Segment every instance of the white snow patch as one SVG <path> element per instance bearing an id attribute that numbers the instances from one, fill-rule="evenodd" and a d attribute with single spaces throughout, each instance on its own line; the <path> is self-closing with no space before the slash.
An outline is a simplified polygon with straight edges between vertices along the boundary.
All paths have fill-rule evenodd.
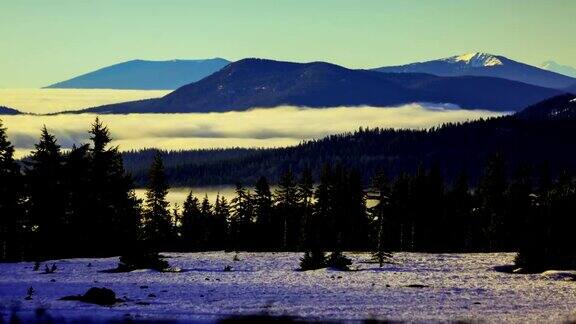
<path id="1" fill-rule="evenodd" d="M 503 65 L 503 62 L 496 56 L 491 54 L 476 52 L 474 53 L 469 53 L 461 55 L 455 56 L 445 59 L 445 61 L 452 63 L 464 63 L 473 67 L 483 67 Z"/>
<path id="2" fill-rule="evenodd" d="M 239 253 L 240 261 L 233 262 L 234 253 L 211 252 L 186 254 L 169 253 L 170 266 L 182 268 L 182 273 L 137 272 L 125 273 L 102 273 L 101 270 L 115 268 L 119 258 L 56 260 L 47 263 L 56 263 L 58 270 L 53 274 L 34 272 L 32 262 L 0 264 L 0 315 L 7 322 L 12 309 L 18 309 L 21 316 L 31 316 L 37 308 L 44 307 L 51 316 L 78 319 L 89 317 L 100 320 L 110 318 L 164 319 L 213 321 L 230 315 L 251 314 L 293 315 L 308 318 L 330 320 L 390 319 L 421 322 L 454 320 L 500 322 L 559 322 L 574 319 L 576 284 L 572 282 L 553 280 L 541 275 L 509 274 L 493 270 L 495 266 L 513 263 L 514 253 L 478 254 L 435 254 L 399 253 L 395 255 L 395 263 L 379 268 L 377 264 L 369 263 L 370 256 L 366 253 L 348 253 L 360 271 L 346 272 L 324 270 L 301 272 L 297 270 L 301 253 Z M 106 287 L 114 290 L 119 298 L 126 298 L 130 301 L 111 307 L 104 307 L 73 301 L 59 301 L 62 296 L 82 294 L 91 287 Z M 30 301 L 24 299 L 28 287 L 33 287 L 36 293 Z M 231 272 L 222 271 L 227 264 L 233 268 Z"/>
<path id="3" fill-rule="evenodd" d="M 541 275 L 545 278 L 554 280 L 575 281 L 576 281 L 576 271 L 560 270 L 550 270 L 543 272 Z"/>

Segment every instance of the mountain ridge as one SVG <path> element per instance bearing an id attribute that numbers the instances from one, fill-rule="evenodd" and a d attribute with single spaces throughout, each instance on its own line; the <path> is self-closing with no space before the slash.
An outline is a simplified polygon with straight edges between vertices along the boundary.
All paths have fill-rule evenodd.
<path id="1" fill-rule="evenodd" d="M 108 66 L 48 86 L 45 88 L 81 88 L 104 89 L 128 89 L 151 90 L 172 90 L 189 83 L 195 82 L 219 70 L 231 62 L 221 58 L 214 58 L 212 59 L 186 60 L 177 59 L 162 61 L 154 61 L 138 59 L 128 61 Z"/>
<path id="2" fill-rule="evenodd" d="M 526 106 L 560 94 L 560 91 L 497 78 L 468 76 L 456 77 L 443 77 L 419 73 L 381 73 L 369 70 L 354 70 L 324 62 L 298 63 L 249 58 L 232 63 L 221 70 L 199 81 L 183 86 L 161 98 L 115 104 L 85 109 L 78 112 L 109 113 L 168 113 L 236 111 L 259 107 L 263 108 L 287 105 L 317 108 L 347 106 L 373 106 L 388 107 L 417 102 L 442 103 L 451 103 L 466 109 L 489 109 L 499 111 L 515 111 Z"/>
<path id="3" fill-rule="evenodd" d="M 403 65 L 382 67 L 373 69 L 375 71 L 388 73 L 392 72 L 401 73 L 428 73 L 440 76 L 465 76 L 463 75 L 497 77 L 544 87 L 559 89 L 563 89 L 576 83 L 576 78 L 574 78 L 516 61 L 503 56 L 479 52 L 475 52 L 450 57 L 420 62 L 411 63 Z"/>
<path id="4" fill-rule="evenodd" d="M 540 67 L 543 69 L 561 74 L 574 78 L 576 78 L 576 68 L 575 68 L 571 66 L 558 64 L 557 62 L 550 60 L 542 63 Z"/>
<path id="5" fill-rule="evenodd" d="M 3 106 L 0 106 L 0 115 L 14 115 L 23 114 L 20 111 L 15 109 Z"/>

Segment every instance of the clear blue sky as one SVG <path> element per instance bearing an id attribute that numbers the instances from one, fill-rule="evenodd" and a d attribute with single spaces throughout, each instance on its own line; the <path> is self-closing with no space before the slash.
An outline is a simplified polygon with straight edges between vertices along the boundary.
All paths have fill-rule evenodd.
<path id="1" fill-rule="evenodd" d="M 135 58 L 159 60 L 178 58 L 186 59 L 220 57 L 234 60 L 246 57 L 260 57 L 294 61 L 327 61 L 350 67 L 364 68 L 406 63 L 454 55 L 474 51 L 490 52 L 533 64 L 551 59 L 563 64 L 576 66 L 576 0 L 488 0 L 480 1 L 456 0 L 176 0 L 0 0 L 0 87 L 39 87 L 105 66 Z"/>

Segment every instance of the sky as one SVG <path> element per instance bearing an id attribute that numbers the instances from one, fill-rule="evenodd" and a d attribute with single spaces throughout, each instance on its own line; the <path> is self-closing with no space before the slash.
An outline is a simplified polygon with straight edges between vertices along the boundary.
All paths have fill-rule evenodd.
<path id="1" fill-rule="evenodd" d="M 550 59 L 566 65 L 576 66 L 576 38 L 571 36 L 576 30 L 576 1 L 572 0 L 364 0 L 360 1 L 342 0 L 136 0 L 0 0 L 0 88 L 25 88 L 46 86 L 105 66 L 137 58 L 155 60 L 178 59 L 196 59 L 218 57 L 235 60 L 247 57 L 258 57 L 300 62 L 313 61 L 326 61 L 353 68 L 366 68 L 407 63 L 478 51 L 498 54 L 534 65 Z"/>

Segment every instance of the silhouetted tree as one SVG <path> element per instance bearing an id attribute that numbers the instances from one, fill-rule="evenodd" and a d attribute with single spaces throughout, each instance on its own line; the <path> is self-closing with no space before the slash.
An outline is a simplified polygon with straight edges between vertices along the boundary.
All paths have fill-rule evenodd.
<path id="1" fill-rule="evenodd" d="M 0 120 L 0 260 L 20 260 L 23 256 L 24 244 L 22 237 L 24 230 L 22 206 L 21 207 L 22 193 L 22 189 L 21 185 L 22 181 L 19 166 L 14 159 L 14 149 L 7 137 L 6 131 Z"/>
<path id="2" fill-rule="evenodd" d="M 144 228 L 145 238 L 152 246 L 161 247 L 165 247 L 169 246 L 173 238 L 173 226 L 169 209 L 169 204 L 166 198 L 169 188 L 166 182 L 162 158 L 159 152 L 155 158 L 150 168 L 149 182 L 146 193 L 144 215 Z"/>
<path id="3" fill-rule="evenodd" d="M 183 204 L 183 208 L 181 214 L 181 237 L 183 244 L 183 250 L 200 250 L 203 243 L 202 240 L 203 232 L 205 225 L 203 222 L 203 217 L 198 198 L 194 196 L 192 192 L 190 192 Z"/>
<path id="4" fill-rule="evenodd" d="M 280 233 L 279 230 L 279 226 L 278 222 L 275 222 L 273 216 L 273 206 L 272 195 L 268 181 L 265 177 L 261 177 L 256 183 L 253 196 L 254 210 L 257 228 L 256 229 L 261 235 L 261 246 L 265 249 L 276 249 L 280 246 L 278 238 Z"/>
<path id="5" fill-rule="evenodd" d="M 282 248 L 285 250 L 297 250 L 299 246 L 299 230 L 301 226 L 301 218 L 298 212 L 298 198 L 297 187 L 294 176 L 291 170 L 287 169 L 281 176 L 278 184 L 278 188 L 274 191 L 276 209 L 279 216 L 282 221 Z"/>
<path id="6" fill-rule="evenodd" d="M 25 174 L 27 181 L 27 211 L 30 224 L 34 227 L 33 240 L 33 250 L 40 256 L 55 258 L 65 256 L 65 251 L 70 243 L 66 234 L 70 232 L 70 220 L 66 218 L 66 192 L 64 187 L 63 158 L 55 137 L 43 126 L 40 140 L 31 156 L 26 162 Z"/>

